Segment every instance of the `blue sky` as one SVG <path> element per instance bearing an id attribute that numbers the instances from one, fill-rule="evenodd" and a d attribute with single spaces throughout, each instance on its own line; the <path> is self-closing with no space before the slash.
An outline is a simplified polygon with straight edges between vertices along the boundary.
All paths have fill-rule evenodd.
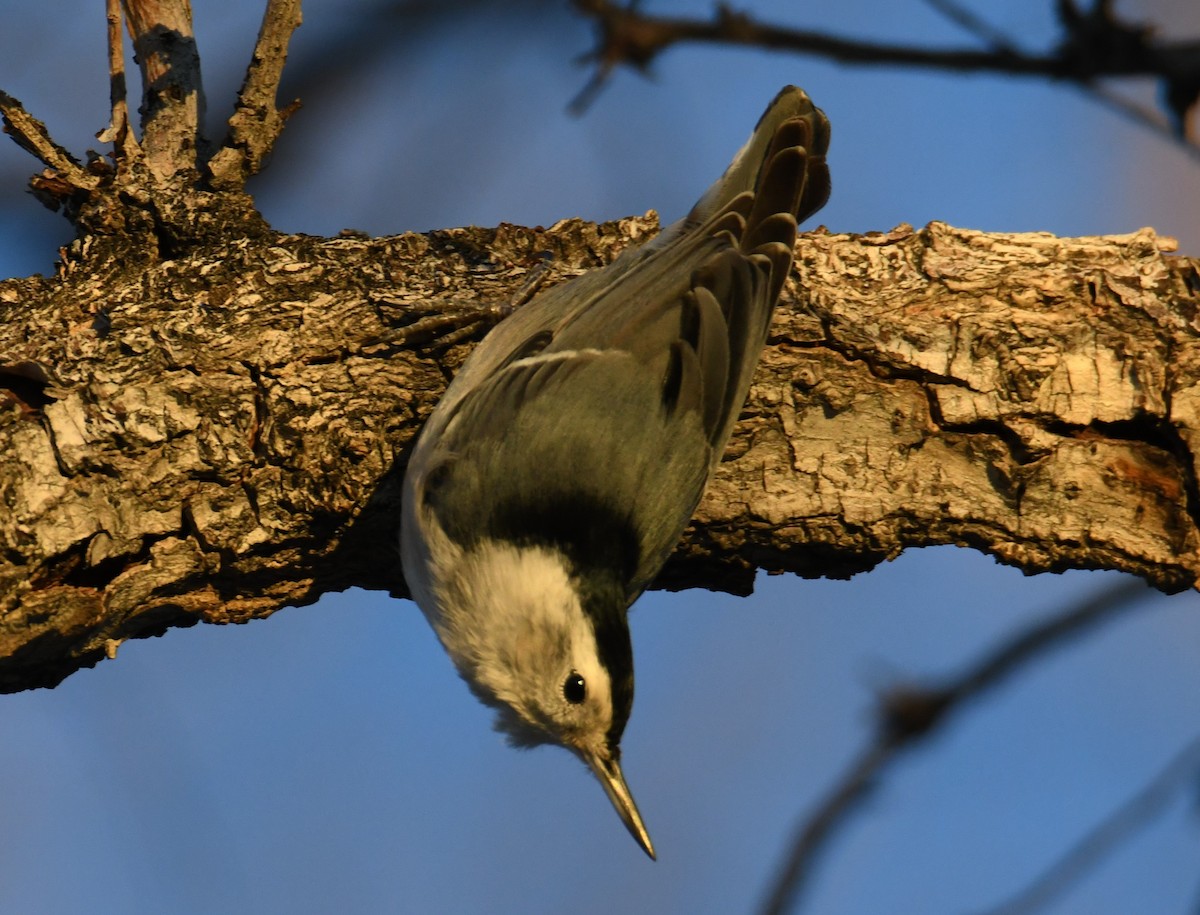
<path id="1" fill-rule="evenodd" d="M 873 692 L 896 677 L 954 674 L 1005 635 L 1120 579 L 1109 573 L 1027 577 L 974 552 L 944 548 L 912 552 L 850 582 L 764 577 L 749 600 L 697 592 L 647 595 L 632 613 L 639 695 L 625 741 L 625 769 L 661 858 L 645 861 L 582 766 L 557 749 L 518 753 L 502 745 L 412 604 L 356 590 L 240 627 L 198 627 L 122 646 L 118 659 L 72 677 L 56 689 L 0 698 L 0 911 L 24 913 L 595 912 L 742 912 L 761 896 L 795 826 L 867 737 Z M 327 235 L 348 227 L 381 234 L 467 224 L 547 224 L 569 215 L 601 220 L 657 208 L 667 220 L 680 216 L 727 162 L 781 84 L 802 84 L 833 121 L 833 198 L 818 218 L 836 231 L 869 231 L 934 219 L 985 230 L 1096 234 L 1153 226 L 1200 255 L 1200 164 L 1062 87 L 990 78 L 851 68 L 746 50 L 680 48 L 657 62 L 652 82 L 621 72 L 582 119 L 564 110 L 587 76 L 571 62 L 592 40 L 585 26 L 546 3 L 520 22 L 484 15 L 421 30 L 352 76 L 335 60 L 311 83 L 267 173 L 252 186 L 277 229 Z M 806 910 L 825 913 L 981 911 L 1001 901 L 1139 787 L 1197 732 L 1200 719 L 1200 600 L 1149 596 L 1136 610 L 987 697 L 901 763 L 827 854 Z M 103 14 L 57 0 L 10 11 L 0 39 L 0 84 L 46 122 L 60 143 L 82 153 L 105 121 Z M 1186 912 L 1200 896 L 1200 831 L 1190 797 L 1185 796 L 1047 912 Z M 13 188 L 35 165 L 13 143 L 0 144 L 0 269 L 8 276 L 48 271 L 70 228 Z M 754 7 L 786 22 L 895 40 L 960 41 L 924 2 L 859 0 L 828 9 L 779 3 Z M 229 0 L 195 5 L 213 119 L 227 110 L 253 40 L 258 12 Z M 356 3 L 310 2 L 292 49 L 297 64 L 354 21 Z M 1034 46 L 1049 40 L 1047 3 L 1013 0 L 997 20 Z M 1200 11 L 1190 2 L 1117 6 L 1153 14 L 1179 36 L 1200 34 Z M 659 1 L 650 10 L 708 12 L 707 4 Z"/>

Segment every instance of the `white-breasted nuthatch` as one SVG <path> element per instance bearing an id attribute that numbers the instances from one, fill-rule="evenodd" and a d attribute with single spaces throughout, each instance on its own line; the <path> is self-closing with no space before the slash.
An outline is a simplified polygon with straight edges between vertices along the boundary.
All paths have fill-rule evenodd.
<path id="1" fill-rule="evenodd" d="M 630 832 L 652 858 L 654 850 L 620 767 L 620 742 L 633 702 L 633 666 L 627 609 L 659 573 L 689 521 L 744 403 L 778 295 L 790 270 L 797 223 L 823 206 L 830 188 L 825 158 L 829 123 L 801 89 L 785 87 L 767 109 L 745 147 L 685 218 L 609 265 L 546 291 L 500 323 L 471 354 L 430 417 L 408 464 L 403 498 L 402 565 L 410 589 L 460 673 L 477 696 L 498 711 L 497 726 L 516 747 L 559 743 L 579 756 L 595 774 Z"/>

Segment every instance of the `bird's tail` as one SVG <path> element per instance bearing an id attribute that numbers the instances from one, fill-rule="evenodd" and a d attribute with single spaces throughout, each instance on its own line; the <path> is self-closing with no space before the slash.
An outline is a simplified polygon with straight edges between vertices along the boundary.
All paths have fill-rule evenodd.
<path id="1" fill-rule="evenodd" d="M 684 221 L 688 228 L 701 225 L 724 210 L 740 194 L 751 191 L 757 200 L 768 201 L 775 211 L 790 211 L 799 224 L 821 208 L 829 197 L 831 185 L 825 158 L 830 138 L 829 122 L 823 112 L 815 106 L 804 91 L 794 86 L 787 86 L 780 91 L 761 117 L 748 141 L 737 154 L 721 177 L 709 188 L 692 209 Z M 807 167 L 798 170 L 783 166 L 778 154 L 791 148 L 800 150 L 807 156 Z M 780 194 L 794 193 L 794 205 L 780 207 Z M 746 221 L 751 228 L 755 221 L 752 214 Z M 791 181 L 791 187 L 780 186 Z"/>
<path id="2" fill-rule="evenodd" d="M 830 136 L 829 121 L 801 89 L 789 86 L 778 94 L 759 121 L 751 137 L 721 177 L 708 190 L 678 228 L 682 235 L 698 239 L 725 237 L 731 245 L 718 250 L 692 273 L 690 298 L 699 304 L 709 301 L 721 310 L 726 348 L 705 372 L 705 426 L 713 446 L 713 467 L 717 464 L 744 402 L 769 329 L 776 301 L 791 269 L 798 222 L 820 209 L 830 194 L 830 180 L 825 158 Z"/>

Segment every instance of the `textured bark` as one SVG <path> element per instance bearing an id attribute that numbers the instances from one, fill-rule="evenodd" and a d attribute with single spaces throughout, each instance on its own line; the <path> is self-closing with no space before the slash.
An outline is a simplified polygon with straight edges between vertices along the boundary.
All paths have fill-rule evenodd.
<path id="1" fill-rule="evenodd" d="M 411 442 L 454 369 L 508 301 L 606 261 L 657 229 L 653 215 L 598 226 L 572 219 L 547 230 L 504 226 L 370 240 L 272 235 L 264 229 L 203 233 L 205 241 L 162 260 L 122 255 L 115 236 L 75 244 L 57 277 L 0 282 L 0 689 L 49 685 L 101 658 L 121 641 L 199 622 L 239 622 L 354 585 L 404 593 L 396 546 L 398 483 Z M 1199 569 L 1195 456 L 1200 432 L 1200 262 L 1165 255 L 1150 229 L 1124 237 L 1061 239 L 1045 235 L 990 235 L 937 225 L 865 237 L 817 234 L 801 237 L 795 272 L 727 458 L 660 585 L 749 589 L 754 569 L 845 576 L 897 555 L 905 546 L 955 543 L 983 549 L 1031 573 L 1076 567 L 1128 569 L 1168 591 L 1194 586 Z"/>
<path id="2" fill-rule="evenodd" d="M 143 76 L 143 95 L 141 108 L 143 128 L 141 143 L 144 163 L 159 181 L 171 179 L 196 168 L 198 156 L 204 156 L 206 144 L 199 125 L 203 124 L 205 99 L 201 78 L 200 57 L 192 27 L 190 0 L 123 0 L 129 32 Z"/>

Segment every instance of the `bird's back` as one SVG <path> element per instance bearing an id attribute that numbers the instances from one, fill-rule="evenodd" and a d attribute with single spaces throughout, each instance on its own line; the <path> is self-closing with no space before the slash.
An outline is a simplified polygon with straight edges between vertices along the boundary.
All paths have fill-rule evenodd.
<path id="1" fill-rule="evenodd" d="M 827 120 L 802 91 L 789 86 L 778 95 L 733 163 L 686 217 L 644 247 L 624 253 L 614 264 L 548 291 L 501 323 L 472 354 L 430 421 L 409 467 L 408 512 L 424 504 L 453 541 L 463 548 L 483 537 L 571 543 L 580 555 L 622 570 L 629 602 L 655 577 L 683 531 L 736 422 L 767 335 L 774 304 L 790 269 L 797 222 L 821 207 L 830 191 L 824 157 L 829 135 Z"/>

